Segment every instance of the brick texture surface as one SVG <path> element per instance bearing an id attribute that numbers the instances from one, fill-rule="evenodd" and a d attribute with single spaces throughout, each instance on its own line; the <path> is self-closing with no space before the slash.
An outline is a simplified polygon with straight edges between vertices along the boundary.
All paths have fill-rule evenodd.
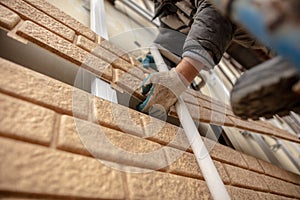
<path id="1" fill-rule="evenodd" d="M 59 131 L 57 141 L 57 145 L 56 143 L 57 148 L 63 150 L 79 154 L 90 156 L 92 156 L 91 154 L 84 144 L 80 137 L 80 134 L 77 132 L 79 131 L 76 126 L 76 121 L 79 123 L 84 123 L 78 119 L 64 115 L 61 118 L 59 126 Z"/>
<path id="2" fill-rule="evenodd" d="M 191 152 L 193 150 L 191 150 L 189 142 L 182 128 L 173 125 L 149 116 L 144 114 L 140 114 L 142 122 L 144 137 L 162 144 L 177 148 L 182 150 L 185 151 L 187 150 Z"/>
<path id="3" fill-rule="evenodd" d="M 124 60 L 125 59 L 111 57 L 108 61 L 110 61 L 112 64 L 114 68 L 120 69 L 122 70 L 130 73 L 131 69 L 134 67 L 132 64 Z M 133 72 L 134 70 L 134 69 L 132 70 Z"/>
<path id="4" fill-rule="evenodd" d="M 128 62 L 131 62 L 129 55 L 123 50 L 118 47 L 110 42 L 104 39 L 99 43 L 103 48 L 104 48 L 113 52 L 120 57 L 121 57 Z"/>
<path id="5" fill-rule="evenodd" d="M 120 69 L 124 71 L 129 71 L 133 66 L 131 63 L 125 60 L 117 54 L 119 53 L 117 52 L 115 52 L 111 49 L 106 49 L 104 48 L 100 45 L 95 42 L 93 42 L 84 37 L 80 35 L 77 39 L 76 44 L 78 46 L 98 57 L 113 65 L 116 68 Z"/>
<path id="6" fill-rule="evenodd" d="M 250 171 L 236 167 L 225 164 L 224 165 L 225 169 L 228 174 L 230 179 L 231 185 L 238 186 L 251 189 L 263 191 L 269 191 L 269 189 L 267 185 L 264 180 L 264 176 L 260 174 Z"/>
<path id="7" fill-rule="evenodd" d="M 213 99 L 209 100 L 205 100 L 200 98 L 198 98 L 192 95 L 187 92 L 184 92 L 182 95 L 183 98 L 185 102 L 198 106 L 212 110 L 217 111 L 221 113 L 226 114 L 227 108 L 225 104 L 223 104 L 223 106 L 214 103 Z"/>
<path id="8" fill-rule="evenodd" d="M 130 68 L 126 69 L 126 68 L 124 69 L 120 69 L 124 71 L 127 70 L 126 72 L 132 75 L 136 78 L 142 81 L 151 73 L 149 72 L 145 69 L 141 67 L 133 66 L 135 67 L 130 66 Z"/>
<path id="9" fill-rule="evenodd" d="M 145 72 L 147 73 L 148 72 L 139 66 L 135 66 L 131 63 L 130 59 L 127 59 L 127 57 L 124 57 L 124 54 L 120 54 L 118 49 L 111 44 L 110 45 L 107 41 L 99 44 L 95 42 L 93 42 L 84 37 L 80 35 L 80 36 L 77 37 L 76 44 L 78 46 L 98 57 L 107 62 L 111 64 L 114 68 L 119 69 L 130 74 L 136 77 L 131 77 L 135 79 L 140 79 L 140 83 L 145 77 L 144 71 Z M 125 90 L 129 88 L 130 88 L 130 84 L 128 87 L 124 87 Z M 142 96 L 137 97 L 143 99 L 144 97 Z M 106 44 L 104 46 L 100 45 L 102 44 Z M 111 46 L 113 48 L 108 48 Z M 141 83 L 138 85 L 141 86 Z"/>
<path id="10" fill-rule="evenodd" d="M 200 121 L 207 122 L 212 124 L 228 126 L 233 126 L 234 124 L 226 115 L 226 114 L 211 110 L 210 110 L 206 108 L 201 108 L 200 111 Z"/>
<path id="11" fill-rule="evenodd" d="M 263 174 L 264 172 L 264 171 L 261 165 L 256 158 L 253 157 L 242 153 L 241 154 L 247 164 L 249 169 Z"/>
<path id="12" fill-rule="evenodd" d="M 1 147 L 0 152 L 1 161 L 0 168 L 0 185 L 1 191 L 18 192 L 36 194 L 41 194 L 57 196 L 63 196 L 87 198 L 119 199 L 124 198 L 124 187 L 122 182 L 122 178 L 120 173 L 105 166 L 95 159 L 67 153 L 21 142 L 0 138 Z"/>
<path id="13" fill-rule="evenodd" d="M 195 97 L 200 99 L 203 100 L 210 102 L 213 104 L 218 105 L 222 107 L 224 107 L 228 108 L 228 105 L 222 102 L 211 97 L 200 93 L 192 89 L 187 89 L 186 92 L 187 93 L 194 96 Z"/>
<path id="14" fill-rule="evenodd" d="M 224 113 L 222 113 L 212 110 L 202 107 L 197 106 L 193 104 L 188 103 L 186 104 L 190 114 L 193 119 L 201 122 L 208 123 L 216 125 L 225 126 L 234 126 L 234 122 L 228 118 L 228 116 Z M 170 110 L 169 115 L 173 117 L 178 118 L 178 116 L 174 106 L 170 108 Z"/>
<path id="15" fill-rule="evenodd" d="M 92 41 L 81 35 L 80 34 L 77 38 L 76 43 L 76 45 L 80 47 L 89 52 L 92 52 L 100 45 L 98 44 L 97 43 Z"/>
<path id="16" fill-rule="evenodd" d="M 89 95 L 82 91 L 74 88 L 68 85 L 23 67 L 0 58 L 0 91 L 7 93 L 12 95 L 52 109 L 59 112 L 64 113 L 86 119 L 88 118 L 89 102 Z"/>
<path id="17" fill-rule="evenodd" d="M 49 145 L 51 141 L 52 137 L 52 133 L 54 128 L 55 117 L 55 113 L 52 111 L 39 106 L 34 105 L 6 95 L 0 94 L 0 108 L 1 112 L 0 117 L 0 135 L 29 141 L 31 142 L 35 142 L 40 144 Z"/>
<path id="18" fill-rule="evenodd" d="M 300 185 L 300 175 L 289 172 L 282 169 L 278 167 L 273 165 L 273 164 L 260 160 L 258 160 L 265 172 L 265 174 L 281 179 L 287 181 Z"/>
<path id="19" fill-rule="evenodd" d="M 142 123 L 140 119 L 140 114 L 137 112 L 129 108 L 116 104 L 98 98 L 94 98 L 93 109 L 93 120 L 101 125 L 115 129 L 120 131 L 138 136 L 143 136 L 143 130 Z"/>
<path id="20" fill-rule="evenodd" d="M 271 177 L 265 176 L 265 178 L 264 179 L 270 189 L 270 192 L 275 194 L 284 195 L 288 197 L 291 197 L 300 198 L 300 186 L 297 186 L 291 183 L 285 182 L 281 180 Z"/>
<path id="21" fill-rule="evenodd" d="M 99 36 L 97 36 L 97 42 L 100 46 L 109 51 L 113 53 L 119 57 L 130 63 L 131 63 L 136 67 L 140 68 L 141 69 L 146 73 L 150 73 L 148 72 L 150 71 L 142 67 L 142 65 L 139 61 L 134 58 L 130 57 L 130 55 L 124 51 L 124 50 L 112 43 Z"/>
<path id="22" fill-rule="evenodd" d="M 111 129 L 107 128 L 88 122 L 67 116 L 63 116 L 62 119 L 60 128 L 61 128 L 58 139 L 58 148 L 69 151 L 86 155 L 92 155 L 97 158 L 128 165 L 150 169 L 158 169 L 167 166 L 167 162 L 164 151 L 161 150 L 161 145 L 150 141 L 146 140 Z"/>
<path id="23" fill-rule="evenodd" d="M 132 64 L 119 57 L 119 56 L 104 48 L 98 44 L 91 41 L 84 37 L 80 36 L 78 36 L 76 43 L 78 46 L 89 52 L 105 61 L 109 63 L 114 67 L 120 69 L 124 71 L 129 71 L 133 66 Z"/>
<path id="24" fill-rule="evenodd" d="M 228 163 L 232 165 L 238 166 L 244 168 L 248 168 L 247 164 L 246 163 L 239 152 L 222 145 L 206 138 L 203 138 L 204 143 L 206 146 L 212 158 L 213 158 L 224 163 Z"/>
<path id="25" fill-rule="evenodd" d="M 41 46 L 51 51 L 60 55 L 74 63 L 79 65 L 83 63 L 87 58 L 89 53 L 85 51 L 71 43 L 66 40 L 65 40 L 46 29 L 30 21 L 24 21 L 26 22 L 22 25 L 18 31 L 18 34 L 32 42 Z"/>
<path id="26" fill-rule="evenodd" d="M 25 1 L 38 9 L 44 12 L 50 16 L 54 18 L 60 22 L 71 28 L 78 33 L 85 36 L 90 39 L 93 40 L 95 39 L 95 33 L 89 28 L 85 26 L 76 20 L 72 17 L 68 15 L 53 5 L 43 0 L 23 0 Z"/>
<path id="27" fill-rule="evenodd" d="M 214 161 L 214 165 L 215 165 L 219 174 L 221 178 L 224 183 L 225 184 L 229 184 L 230 182 L 229 176 L 228 175 L 222 163 L 217 161 Z"/>
<path id="28" fill-rule="evenodd" d="M 282 139 L 287 140 L 294 142 L 300 143 L 300 141 L 296 136 L 291 134 L 284 131 L 275 130 L 260 126 L 254 123 L 249 122 L 251 121 L 246 121 L 239 119 L 235 117 L 229 116 L 230 120 L 233 121 L 235 127 L 245 130 L 256 132 L 261 134 L 265 134 L 265 135 L 277 137 Z"/>
<path id="29" fill-rule="evenodd" d="M 0 0 L 0 3 L 8 7 L 13 10 L 21 16 L 24 20 L 29 19 L 42 26 L 46 26 L 48 29 L 66 39 L 72 42 L 75 35 L 75 32 L 66 26 L 50 17 L 37 9 L 33 7 L 21 0 L 8 0 L 10 1 L 4 0 Z"/>
<path id="30" fill-rule="evenodd" d="M 167 169 L 172 173 L 190 177 L 203 179 L 203 176 L 197 162 L 195 157 L 194 154 L 189 153 L 174 149 L 169 148 L 166 152 L 169 164 L 170 163 L 171 163 L 168 167 Z M 228 184 L 230 181 L 228 176 L 223 166 L 220 162 L 216 161 L 214 161 L 214 163 L 220 176 L 224 183 Z"/>
<path id="31" fill-rule="evenodd" d="M 4 27 L 5 28 L 10 30 L 17 25 L 17 23 L 21 20 L 19 16 L 18 15 L 7 8 L 1 5 L 0 6 L 0 26 Z"/>
<path id="32" fill-rule="evenodd" d="M 259 192 L 256 194 L 258 195 L 258 199 L 265 200 L 294 200 L 296 199 L 282 196 L 269 193 L 265 193 Z"/>
<path id="33" fill-rule="evenodd" d="M 129 192 L 129 199 L 151 199 L 155 200 L 164 199 L 162 200 L 171 199 L 204 199 L 212 199 L 210 194 L 204 181 L 199 180 L 190 178 L 182 177 L 175 175 L 168 174 L 158 172 L 139 174 L 127 174 L 127 181 Z"/>
<path id="34" fill-rule="evenodd" d="M 203 176 L 199 167 L 197 163 L 196 159 L 193 154 L 174 149 L 170 148 L 168 148 L 166 152 L 170 164 L 168 167 L 168 171 L 172 173 L 181 175 L 189 177 L 198 178 L 199 180 L 199 178 L 203 179 Z"/>
<path id="35" fill-rule="evenodd" d="M 0 159 L 0 198 L 19 199 L 44 199 L 205 199 L 212 199 L 201 172 L 182 128 L 164 122 L 123 106 L 99 98 L 73 87 L 0 58 Z M 83 25 L 51 4 L 43 0 L 0 0 L 0 26 L 5 29 L 12 30 L 9 34 L 15 34 L 77 65 L 90 71 L 122 91 L 129 93 L 141 100 L 145 98 L 141 93 L 141 82 L 150 72 L 142 68 L 140 64 L 121 49 L 105 40 Z M 300 199 L 300 176 L 283 170 L 270 164 L 239 152 L 208 139 L 202 138 L 232 199 Z M 300 142 L 296 137 L 267 123 L 242 120 L 234 115 L 229 106 L 210 97 L 188 89 L 184 94 L 184 99 L 187 103 L 193 118 L 201 122 L 235 127 L 281 138 L 291 141 Z M 144 173 L 130 173 L 132 169 Z M 173 109 L 171 115 L 177 116 Z"/>
<path id="36" fill-rule="evenodd" d="M 255 192 L 252 190 L 246 189 L 230 186 L 226 186 L 226 188 L 232 200 L 250 200 L 259 199 L 259 197 L 256 191 Z"/>
<path id="37" fill-rule="evenodd" d="M 259 192 L 252 190 L 246 189 L 230 186 L 226 186 L 227 190 L 228 191 L 230 195 L 232 200 L 251 200 L 255 199 L 264 200 L 292 200 L 292 198 L 276 195 L 268 193 Z"/>
<path id="38" fill-rule="evenodd" d="M 86 51 L 67 41 L 63 39 L 51 32 L 41 27 L 36 24 L 29 21 L 25 21 L 25 22 L 20 28 L 17 33 L 21 36 L 38 45 L 80 66 L 90 71 L 100 77 L 107 80 L 111 80 L 112 76 L 111 65 L 108 63 L 90 54 Z"/>
<path id="39" fill-rule="evenodd" d="M 146 96 L 142 95 L 142 87 L 141 89 L 142 84 L 142 80 L 139 79 L 130 74 L 118 69 L 113 69 L 113 83 L 115 84 L 126 91 L 128 93 L 138 98 L 139 99 L 144 100 Z"/>

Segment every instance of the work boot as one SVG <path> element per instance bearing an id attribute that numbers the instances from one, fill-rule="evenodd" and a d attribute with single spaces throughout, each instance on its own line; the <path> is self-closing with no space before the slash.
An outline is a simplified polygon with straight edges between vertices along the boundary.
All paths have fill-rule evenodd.
<path id="1" fill-rule="evenodd" d="M 293 86 L 297 84 L 299 80 L 299 73 L 296 68 L 292 67 L 290 63 L 280 57 L 276 57 L 259 65 L 258 66 L 247 71 L 240 77 L 234 86 L 231 95 L 231 105 L 234 113 L 244 119 L 251 118 L 256 120 L 260 117 L 270 118 L 276 114 L 283 116 L 289 114 L 290 111 L 300 112 L 300 95 L 293 91 Z"/>

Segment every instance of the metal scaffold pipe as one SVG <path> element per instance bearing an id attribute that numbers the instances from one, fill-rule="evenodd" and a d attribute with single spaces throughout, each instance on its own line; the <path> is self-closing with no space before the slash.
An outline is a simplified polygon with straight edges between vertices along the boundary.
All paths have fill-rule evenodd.
<path id="1" fill-rule="evenodd" d="M 228 16 L 235 21 L 241 24 L 264 44 L 274 50 L 279 54 L 282 55 L 288 59 L 300 70 L 300 12 L 299 14 L 300 6 L 300 1 L 298 0 L 247 0 L 210 0 L 222 13 Z"/>

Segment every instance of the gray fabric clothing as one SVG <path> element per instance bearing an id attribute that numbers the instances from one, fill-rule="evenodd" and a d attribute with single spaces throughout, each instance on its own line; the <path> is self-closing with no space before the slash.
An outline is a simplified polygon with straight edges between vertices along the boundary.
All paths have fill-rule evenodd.
<path id="1" fill-rule="evenodd" d="M 187 37 L 187 35 L 177 31 L 171 29 L 167 26 L 165 24 L 161 23 L 161 25 L 159 28 L 159 33 L 154 42 L 159 44 L 173 53 L 181 57 L 183 53 L 183 46 Z"/>
<path id="2" fill-rule="evenodd" d="M 206 65 L 206 67 L 211 68 L 218 63 L 232 40 L 236 41 L 247 48 L 252 47 L 260 48 L 260 45 L 241 28 L 232 23 L 228 18 L 223 16 L 206 0 L 185 0 L 181 1 L 175 0 L 176 1 L 166 0 L 155 0 L 156 10 L 156 16 L 158 16 L 163 25 L 160 29 L 160 33 L 155 41 L 172 52 L 180 56 L 193 58 L 201 62 Z M 186 38 L 182 35 L 187 34 Z M 165 29 L 166 26 L 169 29 Z"/>

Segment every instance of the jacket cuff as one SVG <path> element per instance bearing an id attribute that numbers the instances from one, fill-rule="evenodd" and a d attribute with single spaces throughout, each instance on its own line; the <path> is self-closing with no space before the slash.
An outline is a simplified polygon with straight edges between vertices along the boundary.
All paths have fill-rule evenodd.
<path id="1" fill-rule="evenodd" d="M 182 57 L 188 57 L 193 59 L 205 65 L 203 69 L 208 70 L 208 71 L 213 69 L 215 65 L 213 61 L 213 60 L 210 55 L 206 50 L 202 49 L 193 49 L 185 51 L 182 55 Z M 202 68 L 202 66 L 194 66 L 199 72 Z"/>

